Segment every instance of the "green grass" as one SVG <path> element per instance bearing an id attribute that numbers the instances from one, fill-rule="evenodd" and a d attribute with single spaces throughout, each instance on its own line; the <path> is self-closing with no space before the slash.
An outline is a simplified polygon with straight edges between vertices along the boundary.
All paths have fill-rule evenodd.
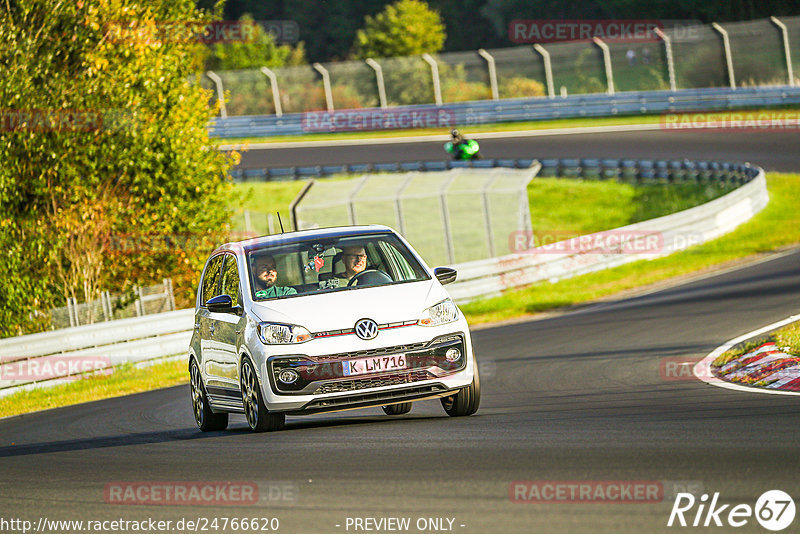
<path id="1" fill-rule="evenodd" d="M 720 188 L 697 184 L 663 185 L 634 185 L 610 181 L 595 181 L 536 178 L 528 185 L 528 199 L 535 232 L 579 235 L 618 227 L 682 210 L 707 202 L 725 192 Z M 234 213 L 232 219 L 232 229 L 238 236 L 245 232 L 244 210 L 250 210 L 251 229 L 258 235 L 269 234 L 268 215 L 273 214 L 273 230 L 279 232 L 278 221 L 274 214 L 279 211 L 286 231 L 293 227 L 288 206 L 309 180 L 298 181 L 251 183 L 236 183 L 230 203 Z M 348 177 L 325 180 L 346 180 Z"/>
<path id="2" fill-rule="evenodd" d="M 138 368 L 131 364 L 115 367 L 110 375 L 97 374 L 84 379 L 51 387 L 22 391 L 0 398 L 0 416 L 8 416 L 124 395 L 187 383 L 188 379 L 187 362 L 183 359 L 172 361 L 162 362 L 148 367 Z"/>
<path id="3" fill-rule="evenodd" d="M 642 124 L 658 124 L 661 120 L 661 114 L 641 114 L 594 118 L 576 118 L 552 120 L 466 125 L 457 125 L 467 136 L 477 133 L 522 131 L 527 130 L 536 130 Z M 269 137 L 258 137 L 219 139 L 212 139 L 212 144 L 219 145 L 257 143 L 272 143 L 298 141 L 318 141 L 386 138 L 433 135 L 442 136 L 442 142 L 446 141 L 449 134 L 448 128 L 421 128 L 414 129 L 383 131 L 369 131 L 289 135 Z M 797 106 L 782 106 L 778 108 L 762 108 L 751 110 L 732 110 L 737 112 L 752 111 L 788 111 L 797 109 Z M 709 116 L 730 112 L 709 112 Z"/>
<path id="4" fill-rule="evenodd" d="M 675 277 L 703 271 L 741 259 L 800 243 L 800 211 L 796 208 L 800 200 L 800 175 L 769 173 L 767 177 L 771 201 L 765 209 L 731 233 L 718 239 L 663 258 L 636 262 L 615 268 L 552 283 L 543 282 L 493 298 L 480 300 L 461 306 L 470 323 L 477 324 L 520 317 L 556 308 L 584 303 L 635 288 L 643 287 Z"/>
<path id="5" fill-rule="evenodd" d="M 800 320 L 785 326 L 773 332 L 738 344 L 722 354 L 713 362 L 712 367 L 720 367 L 746 353 L 765 343 L 773 342 L 784 352 L 794 355 L 800 355 Z"/>

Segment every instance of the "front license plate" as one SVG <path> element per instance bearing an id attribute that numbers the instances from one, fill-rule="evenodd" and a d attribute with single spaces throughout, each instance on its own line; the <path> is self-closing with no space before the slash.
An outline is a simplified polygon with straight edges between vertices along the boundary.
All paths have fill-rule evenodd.
<path id="1" fill-rule="evenodd" d="M 386 356 L 362 358 L 350 360 L 346 360 L 342 362 L 344 376 L 353 376 L 395 370 L 405 369 L 407 364 L 405 355 L 393 355 Z"/>

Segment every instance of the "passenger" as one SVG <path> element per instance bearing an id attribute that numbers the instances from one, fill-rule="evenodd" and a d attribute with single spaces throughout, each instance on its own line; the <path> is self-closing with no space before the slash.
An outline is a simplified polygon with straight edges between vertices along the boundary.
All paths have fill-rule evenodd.
<path id="1" fill-rule="evenodd" d="M 354 276 L 362 272 L 366 269 L 367 261 L 367 257 L 365 249 L 362 245 L 355 246 L 343 247 L 342 255 L 342 261 L 346 271 L 335 275 L 329 279 L 320 283 L 320 287 L 323 289 L 347 286 Z"/>
<path id="2" fill-rule="evenodd" d="M 276 260 L 271 256 L 257 256 L 254 261 L 254 269 L 256 290 L 255 295 L 256 298 L 270 298 L 298 294 L 294 288 L 286 286 L 275 286 L 278 274 Z"/>

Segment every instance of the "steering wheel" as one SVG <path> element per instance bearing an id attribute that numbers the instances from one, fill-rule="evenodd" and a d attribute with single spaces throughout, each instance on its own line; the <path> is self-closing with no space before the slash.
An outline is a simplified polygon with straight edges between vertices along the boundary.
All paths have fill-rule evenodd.
<path id="1" fill-rule="evenodd" d="M 367 284 L 376 285 L 388 282 L 393 282 L 390 276 L 384 272 L 377 269 L 367 269 L 353 276 L 348 283 L 346 287 L 350 287 L 354 285 L 361 279 Z"/>

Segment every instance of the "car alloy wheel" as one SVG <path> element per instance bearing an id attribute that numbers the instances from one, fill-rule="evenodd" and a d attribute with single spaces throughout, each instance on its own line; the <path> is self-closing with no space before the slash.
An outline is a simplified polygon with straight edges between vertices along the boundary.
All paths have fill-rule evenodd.
<path id="1" fill-rule="evenodd" d="M 201 431 L 205 431 L 224 430 L 228 424 L 228 413 L 213 413 L 209 404 L 198 365 L 193 358 L 190 365 L 190 379 L 192 403 L 196 424 Z"/>
<path id="2" fill-rule="evenodd" d="M 241 365 L 240 381 L 244 411 L 248 424 L 253 431 L 259 432 L 280 430 L 284 426 L 285 420 L 285 415 L 281 413 L 269 413 L 261 397 L 259 382 L 252 364 L 249 358 L 244 358 Z"/>

